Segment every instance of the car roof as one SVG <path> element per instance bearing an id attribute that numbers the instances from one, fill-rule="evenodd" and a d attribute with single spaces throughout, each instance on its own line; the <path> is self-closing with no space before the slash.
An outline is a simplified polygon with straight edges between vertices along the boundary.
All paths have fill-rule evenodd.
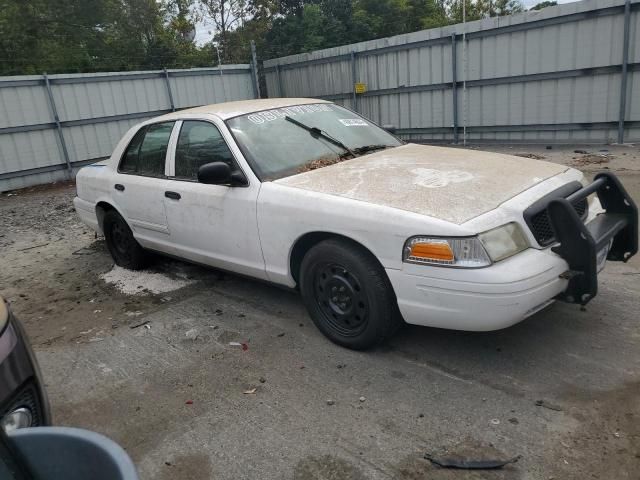
<path id="1" fill-rule="evenodd" d="M 254 112 L 291 106 L 308 104 L 327 103 L 332 103 L 325 100 L 306 98 L 272 98 L 268 99 L 260 99 L 236 101 L 202 106 L 183 110 L 169 115 L 173 118 L 180 117 L 181 114 L 210 114 L 215 115 L 224 120 L 234 117 Z"/>

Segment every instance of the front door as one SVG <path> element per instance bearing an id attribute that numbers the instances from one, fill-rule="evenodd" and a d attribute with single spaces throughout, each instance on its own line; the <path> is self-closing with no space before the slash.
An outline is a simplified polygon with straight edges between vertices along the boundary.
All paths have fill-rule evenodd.
<path id="1" fill-rule="evenodd" d="M 168 186 L 164 201 L 172 242 L 179 255 L 193 261 L 260 278 L 266 278 L 264 263 L 260 246 L 257 224 L 257 198 L 259 190 L 259 183 L 242 186 L 210 185 L 197 182 L 197 173 L 200 166 L 206 163 L 221 161 L 228 163 L 234 171 L 240 168 L 219 130 L 212 122 L 197 120 L 185 120 L 179 125 L 180 131 L 176 142 L 175 155 L 169 159 L 170 164 Z"/>
<path id="2" fill-rule="evenodd" d="M 144 247 L 162 250 L 169 240 L 169 229 L 163 200 L 168 180 L 165 174 L 166 160 L 169 142 L 175 122 L 164 122 L 145 126 L 133 137 L 122 158 L 115 179 L 113 197 L 116 204 L 132 229 L 135 237 Z"/>

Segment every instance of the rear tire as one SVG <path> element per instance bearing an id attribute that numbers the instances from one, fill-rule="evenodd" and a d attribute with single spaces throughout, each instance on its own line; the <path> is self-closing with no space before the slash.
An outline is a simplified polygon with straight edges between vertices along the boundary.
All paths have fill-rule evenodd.
<path id="1" fill-rule="evenodd" d="M 148 262 L 148 255 L 145 251 L 135 239 L 130 228 L 126 222 L 118 212 L 114 210 L 110 210 L 105 213 L 103 224 L 103 229 L 108 249 L 116 265 L 132 270 L 139 270 L 145 267 Z"/>
<path id="2" fill-rule="evenodd" d="M 383 268 L 375 257 L 366 250 L 350 241 L 338 239 L 331 239 L 320 242 L 309 250 L 302 261 L 300 276 L 300 290 L 310 316 L 320 331 L 333 342 L 344 347 L 357 350 L 370 348 L 383 342 L 392 336 L 403 323 L 397 305 L 397 301 L 393 289 Z"/>

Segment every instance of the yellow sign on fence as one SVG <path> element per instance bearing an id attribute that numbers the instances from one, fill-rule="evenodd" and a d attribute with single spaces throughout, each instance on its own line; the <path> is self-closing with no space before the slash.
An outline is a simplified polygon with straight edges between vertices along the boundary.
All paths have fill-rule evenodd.
<path id="1" fill-rule="evenodd" d="M 358 94 L 362 94 L 366 93 L 367 89 L 367 84 L 358 82 L 359 83 L 355 83 L 355 93 Z"/>

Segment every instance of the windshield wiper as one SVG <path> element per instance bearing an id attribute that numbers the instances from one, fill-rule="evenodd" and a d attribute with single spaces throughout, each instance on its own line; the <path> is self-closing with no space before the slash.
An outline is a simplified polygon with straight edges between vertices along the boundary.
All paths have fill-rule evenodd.
<path id="1" fill-rule="evenodd" d="M 357 154 L 362 154 L 385 149 L 391 147 L 391 145 L 381 144 L 374 144 L 370 145 L 367 145 L 353 149 L 353 151 Z"/>
<path id="2" fill-rule="evenodd" d="M 327 133 L 316 127 L 311 127 L 288 116 L 285 116 L 285 120 L 306 130 L 311 133 L 314 138 L 321 137 L 333 144 L 341 148 L 347 152 L 355 158 L 357 155 L 348 147 L 345 144 L 331 136 Z"/>

